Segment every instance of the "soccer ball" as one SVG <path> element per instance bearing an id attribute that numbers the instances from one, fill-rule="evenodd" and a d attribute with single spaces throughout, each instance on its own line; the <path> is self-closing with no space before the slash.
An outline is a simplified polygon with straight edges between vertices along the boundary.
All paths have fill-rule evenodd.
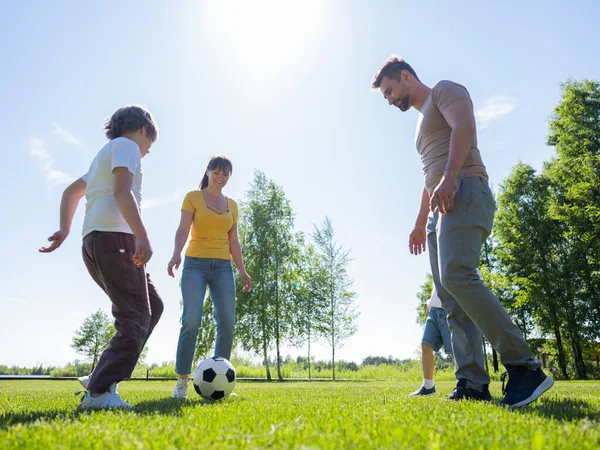
<path id="1" fill-rule="evenodd" d="M 193 380 L 194 388 L 199 395 L 208 400 L 220 400 L 230 395 L 235 386 L 236 375 L 235 369 L 227 359 L 220 357 L 211 357 L 199 363 L 197 368 L 194 373 Z"/>

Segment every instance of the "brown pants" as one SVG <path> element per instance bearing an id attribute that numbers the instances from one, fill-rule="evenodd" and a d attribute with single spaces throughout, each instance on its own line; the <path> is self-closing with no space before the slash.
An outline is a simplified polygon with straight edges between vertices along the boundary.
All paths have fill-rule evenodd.
<path id="1" fill-rule="evenodd" d="M 84 237 L 82 250 L 84 262 L 91 276 L 109 297 L 112 303 L 112 313 L 115 319 L 116 334 L 112 337 L 107 348 L 103 352 L 91 376 L 88 386 L 88 391 L 99 393 L 106 392 L 112 383 L 119 382 L 131 376 L 146 342 L 163 312 L 163 303 L 144 267 L 137 267 L 132 260 L 135 250 L 135 236 L 126 233 L 93 231 Z"/>

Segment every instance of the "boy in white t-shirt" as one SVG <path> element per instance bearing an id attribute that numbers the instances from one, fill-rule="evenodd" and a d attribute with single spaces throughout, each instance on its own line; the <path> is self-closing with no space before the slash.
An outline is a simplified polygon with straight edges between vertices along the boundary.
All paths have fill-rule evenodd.
<path id="1" fill-rule="evenodd" d="M 89 273 L 111 300 L 116 332 L 103 352 L 92 374 L 80 380 L 87 390 L 81 401 L 81 408 L 133 407 L 121 399 L 117 391 L 117 383 L 131 375 L 147 340 L 162 314 L 163 304 L 144 266 L 152 256 L 152 249 L 140 214 L 142 177 L 141 159 L 150 152 L 151 147 L 158 137 L 157 127 L 150 113 L 140 106 L 127 106 L 119 109 L 104 125 L 109 142 L 97 153 L 87 173 L 70 185 L 63 193 L 60 209 L 60 229 L 48 239 L 52 244 L 39 250 L 43 253 L 49 253 L 57 249 L 69 235 L 73 218 L 80 199 L 85 195 L 87 200 L 83 231 L 83 258 Z"/>

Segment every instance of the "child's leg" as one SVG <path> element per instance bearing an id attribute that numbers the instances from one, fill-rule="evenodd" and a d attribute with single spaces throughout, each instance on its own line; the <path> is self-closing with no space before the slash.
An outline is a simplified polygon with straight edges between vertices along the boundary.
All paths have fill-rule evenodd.
<path id="1" fill-rule="evenodd" d="M 160 318 L 164 309 L 163 303 L 151 279 L 149 274 L 147 272 L 147 281 L 151 314 L 149 329 L 147 334 L 146 339 L 140 350 L 140 355 L 143 350 L 143 348 L 154 329 Z"/>
<path id="2" fill-rule="evenodd" d="M 192 258 L 186 257 L 185 259 L 181 282 L 181 288 L 183 301 L 182 324 L 178 342 L 176 358 L 176 372 L 184 378 L 191 373 L 193 359 L 195 351 L 198 335 L 198 331 L 201 324 L 203 305 L 206 292 L 208 260 L 201 258 Z"/>
<path id="3" fill-rule="evenodd" d="M 442 339 L 438 325 L 437 313 L 441 308 L 431 307 L 425 325 L 422 341 L 422 364 L 424 383 L 427 388 L 431 388 L 433 384 L 434 362 L 434 357 L 433 353 L 441 348 L 442 344 Z"/>
<path id="4" fill-rule="evenodd" d="M 424 380 L 433 380 L 434 368 L 434 357 L 433 348 L 425 344 L 422 344 L 422 364 L 423 376 Z"/>
<path id="5" fill-rule="evenodd" d="M 231 263 L 230 261 L 222 260 L 214 260 L 213 276 L 209 284 L 211 296 L 215 309 L 217 332 L 215 348 L 215 356 L 219 356 L 230 360 L 233 343 L 235 322 L 236 295 L 235 284 Z"/>
<path id="6" fill-rule="evenodd" d="M 135 249 L 135 236 L 124 233 L 102 232 L 91 232 L 84 240 L 84 258 L 91 275 L 107 294 L 112 301 L 112 311 L 115 321 L 116 334 L 112 338 L 108 346 L 103 352 L 88 384 L 88 391 L 95 393 L 102 393 L 108 391 L 110 385 L 129 377 L 134 369 L 148 334 L 151 316 L 148 289 L 145 268 L 136 266 L 132 260 Z"/>

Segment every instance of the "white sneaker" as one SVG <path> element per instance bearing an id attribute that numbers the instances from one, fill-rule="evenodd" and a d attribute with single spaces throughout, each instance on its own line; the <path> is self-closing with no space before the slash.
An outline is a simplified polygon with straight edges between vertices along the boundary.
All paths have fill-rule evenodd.
<path id="1" fill-rule="evenodd" d="M 179 378 L 176 383 L 173 391 L 172 396 L 174 398 L 183 398 L 183 399 L 187 398 L 188 394 L 188 379 L 183 379 Z"/>
<path id="2" fill-rule="evenodd" d="M 87 390 L 88 384 L 89 386 L 90 377 L 88 376 L 84 376 L 77 378 L 77 379 L 82 386 Z M 118 393 L 118 383 L 112 383 L 109 387 L 109 388 L 108 392 L 116 394 Z"/>
<path id="3" fill-rule="evenodd" d="M 86 391 L 82 399 L 81 398 L 80 408 L 85 409 L 103 409 L 114 408 L 133 409 L 134 406 L 122 400 L 117 393 L 107 392 L 104 393 L 95 397 L 92 397 L 91 393 Z"/>

